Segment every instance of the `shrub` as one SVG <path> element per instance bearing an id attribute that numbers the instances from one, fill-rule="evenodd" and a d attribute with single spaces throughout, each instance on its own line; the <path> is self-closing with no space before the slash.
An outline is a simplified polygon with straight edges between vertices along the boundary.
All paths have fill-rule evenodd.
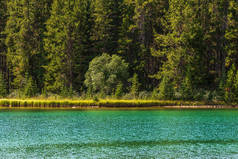
<path id="1" fill-rule="evenodd" d="M 131 100 L 135 98 L 133 94 L 129 93 L 125 94 L 122 98 L 126 100 Z"/>
<path id="2" fill-rule="evenodd" d="M 76 92 L 74 92 L 72 87 L 66 88 L 68 87 L 63 87 L 60 94 L 62 97 L 67 97 L 72 98 L 75 94 L 76 96 Z"/>
<path id="3" fill-rule="evenodd" d="M 95 58 L 90 62 L 88 71 L 87 72 L 85 76 L 85 80 L 84 84 L 86 85 L 88 89 L 92 89 L 92 93 L 102 92 L 107 95 L 112 95 L 113 92 L 114 94 L 113 88 L 117 88 L 116 87 L 120 82 L 123 83 L 128 79 L 128 64 L 120 57 L 116 55 L 111 56 L 107 54 L 102 54 L 104 55 Z"/>
<path id="4" fill-rule="evenodd" d="M 194 91 L 193 99 L 197 101 L 200 101 L 204 99 L 205 91 L 206 90 L 200 89 L 196 89 L 198 90 Z"/>
<path id="5" fill-rule="evenodd" d="M 97 96 L 94 96 L 93 99 L 94 102 L 98 102 L 99 100 Z"/>
<path id="6" fill-rule="evenodd" d="M 37 93 L 37 89 L 36 82 L 31 78 L 33 77 L 29 77 L 25 86 L 24 91 L 24 96 L 27 97 L 32 97 L 36 95 Z"/>
<path id="7" fill-rule="evenodd" d="M 139 92 L 138 97 L 138 99 L 147 100 L 151 98 L 151 93 L 146 91 L 141 91 L 143 92 Z"/>
<path id="8" fill-rule="evenodd" d="M 158 88 L 155 88 L 151 94 L 151 98 L 154 99 L 158 99 L 159 95 L 158 97 L 159 91 L 158 93 Z"/>
<path id="9" fill-rule="evenodd" d="M 238 71 L 236 71 L 236 68 L 234 64 L 233 64 L 231 68 L 228 72 L 227 77 L 225 88 L 225 101 L 228 102 L 234 102 L 238 101 Z"/>
<path id="10" fill-rule="evenodd" d="M 187 76 L 186 76 L 184 80 L 182 82 L 179 90 L 181 94 L 182 99 L 185 100 L 193 100 L 194 92 L 192 87 L 192 83 L 190 78 Z"/>
<path id="11" fill-rule="evenodd" d="M 158 97 L 161 99 L 173 99 L 174 97 L 174 90 L 172 81 L 166 76 L 164 76 L 160 84 L 159 85 L 159 92 Z"/>
<path id="12" fill-rule="evenodd" d="M 120 82 L 117 86 L 115 93 L 115 97 L 118 98 L 122 96 L 123 94 L 123 84 Z"/>
<path id="13" fill-rule="evenodd" d="M 131 79 L 129 79 L 129 82 L 131 82 L 131 85 L 130 92 L 133 96 L 134 94 L 134 98 L 136 98 L 138 95 L 139 89 L 141 84 L 139 82 L 138 75 L 136 74 L 135 73 Z"/>

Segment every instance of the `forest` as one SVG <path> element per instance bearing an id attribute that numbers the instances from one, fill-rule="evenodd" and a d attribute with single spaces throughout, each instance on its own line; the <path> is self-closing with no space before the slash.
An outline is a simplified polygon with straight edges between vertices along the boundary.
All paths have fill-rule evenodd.
<path id="1" fill-rule="evenodd" d="M 56 95 L 64 97 L 77 96 L 81 98 L 107 98 L 138 99 L 195 100 L 211 100 L 233 102 L 238 102 L 238 0 L 232 0 L 110 0 L 0 0 L 0 97 L 16 98 L 42 96 L 46 97 Z"/>

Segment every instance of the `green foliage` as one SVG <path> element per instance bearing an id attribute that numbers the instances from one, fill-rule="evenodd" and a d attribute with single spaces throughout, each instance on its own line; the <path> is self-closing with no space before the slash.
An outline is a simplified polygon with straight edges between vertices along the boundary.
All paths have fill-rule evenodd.
<path id="1" fill-rule="evenodd" d="M 129 79 L 129 82 L 131 82 L 131 85 L 130 92 L 133 96 L 134 94 L 134 98 L 138 96 L 139 90 L 141 85 L 139 81 L 137 73 L 136 75 L 135 73 L 131 79 Z"/>
<path id="2" fill-rule="evenodd" d="M 7 0 L 0 0 L 0 16 L 1 14 L 0 19 L 0 54 L 4 53 L 6 50 L 5 42 L 3 41 L 5 41 L 5 37 L 4 30 L 6 25 L 7 19 Z"/>
<path id="3" fill-rule="evenodd" d="M 174 97 L 174 87 L 172 81 L 166 76 L 164 76 L 160 84 L 159 85 L 159 92 L 158 96 L 159 98 L 164 100 L 169 99 L 173 99 Z"/>
<path id="4" fill-rule="evenodd" d="M 94 102 L 98 102 L 99 100 L 97 96 L 94 96 L 93 99 Z"/>
<path id="5" fill-rule="evenodd" d="M 125 91 L 129 91 L 125 98 L 131 99 L 136 98 L 146 99 L 151 98 L 156 98 L 168 99 L 172 98 L 188 100 L 202 100 L 236 102 L 238 98 L 238 77 L 237 73 L 238 59 L 238 0 L 216 0 L 212 1 L 200 0 L 89 0 L 0 0 L 0 70 L 7 81 L 10 97 L 31 96 L 35 94 L 34 90 L 41 90 L 43 94 L 55 96 L 55 98 L 77 96 L 78 93 L 87 92 L 87 97 L 92 99 L 95 93 L 101 98 L 105 98 L 111 95 L 120 98 Z M 129 86 L 128 90 L 122 86 Z M 133 76 L 130 81 L 126 79 Z M 102 55 L 103 59 L 99 57 L 94 57 Z"/>
<path id="6" fill-rule="evenodd" d="M 102 56 L 99 56 L 95 58 L 90 62 L 88 71 L 87 72 L 85 76 L 86 80 L 85 79 L 85 84 L 87 88 L 91 88 L 94 93 L 98 92 L 103 93 L 107 95 L 109 95 L 113 93 L 113 88 L 117 88 L 116 87 L 119 83 L 123 83 L 127 80 L 128 76 L 128 70 L 127 72 L 128 65 L 122 58 L 116 55 L 111 56 L 107 54 L 103 54 Z"/>
<path id="7" fill-rule="evenodd" d="M 72 3 L 72 1 L 58 0 L 53 2 L 52 8 L 51 15 L 46 24 L 47 32 L 45 33 L 44 46 L 45 50 L 47 53 L 47 59 L 49 63 L 44 67 L 46 69 L 45 80 L 45 86 L 48 92 L 57 93 L 62 92 L 62 88 L 72 88 L 79 91 L 81 89 L 84 78 L 84 75 L 87 69 L 89 61 L 92 59 L 93 54 L 90 50 L 91 44 L 90 36 L 92 27 L 91 24 L 91 0 L 77 0 Z"/>
<path id="8" fill-rule="evenodd" d="M 7 86 L 4 78 L 1 72 L 0 73 L 0 97 L 6 97 L 7 95 L 7 90 L 6 86 Z"/>
<path id="9" fill-rule="evenodd" d="M 27 97 L 31 97 L 35 96 L 38 92 L 37 86 L 35 81 L 33 80 L 31 76 L 27 79 L 26 84 L 24 90 L 24 96 Z"/>
<path id="10" fill-rule="evenodd" d="M 118 43 L 121 26 L 122 20 L 122 4 L 123 0 L 95 0 L 95 10 L 94 14 L 95 18 L 95 29 L 94 38 L 97 40 L 96 47 L 100 52 L 100 53 L 104 52 L 109 54 L 111 55 L 115 53 L 117 53 L 118 47 Z"/>
<path id="11" fill-rule="evenodd" d="M 44 71 L 42 67 L 45 63 L 43 44 L 43 34 L 45 30 L 44 26 L 49 14 L 49 9 L 52 0 L 44 0 L 40 1 L 34 0 L 20 0 L 18 1 L 8 1 L 7 5 L 8 9 L 8 15 L 9 15 L 5 29 L 6 38 L 5 42 L 7 49 L 8 67 L 10 70 L 11 75 L 13 79 L 13 82 L 9 81 L 13 88 L 18 89 L 24 87 L 23 83 L 25 76 L 26 72 L 36 80 L 39 88 L 43 86 L 43 77 Z"/>
<path id="12" fill-rule="evenodd" d="M 73 88 L 72 87 L 66 88 L 68 87 L 63 87 L 61 90 L 60 95 L 65 98 L 69 98 L 67 97 L 71 98 L 72 98 L 72 97 L 74 94 Z"/>
<path id="13" fill-rule="evenodd" d="M 152 93 L 151 96 L 152 99 L 156 99 L 159 98 L 158 94 L 159 96 L 159 92 L 158 88 L 154 88 Z"/>
<path id="14" fill-rule="evenodd" d="M 187 75 L 184 80 L 183 80 L 181 85 L 180 90 L 182 97 L 182 99 L 187 100 L 192 100 L 195 94 L 194 89 L 192 87 L 192 82 L 191 80 Z"/>
<path id="15" fill-rule="evenodd" d="M 116 88 L 115 95 L 116 98 L 118 98 L 122 97 L 123 93 L 123 83 L 121 82 L 119 82 Z"/>
<path id="16" fill-rule="evenodd" d="M 225 87 L 225 101 L 228 102 L 237 102 L 238 100 L 238 72 L 234 64 L 233 64 L 230 70 L 228 71 L 226 84 Z"/>

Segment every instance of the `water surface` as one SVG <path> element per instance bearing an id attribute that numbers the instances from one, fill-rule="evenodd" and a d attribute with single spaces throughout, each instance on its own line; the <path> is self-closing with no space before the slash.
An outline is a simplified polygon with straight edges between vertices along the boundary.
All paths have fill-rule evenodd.
<path id="1" fill-rule="evenodd" d="M 51 111 L 21 111 L 14 111 L 2 110 L 0 113 L 0 158 L 97 158 L 194 158 L 238 158 L 238 111 L 234 110 L 170 110 L 148 111 Z"/>

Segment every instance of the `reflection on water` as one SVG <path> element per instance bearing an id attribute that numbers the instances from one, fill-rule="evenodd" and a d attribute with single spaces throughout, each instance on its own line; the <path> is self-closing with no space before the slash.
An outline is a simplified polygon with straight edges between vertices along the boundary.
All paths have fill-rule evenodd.
<path id="1" fill-rule="evenodd" d="M 0 158 L 238 158 L 238 111 L 234 110 L 171 110 L 149 111 L 5 111 L 0 111 Z"/>

